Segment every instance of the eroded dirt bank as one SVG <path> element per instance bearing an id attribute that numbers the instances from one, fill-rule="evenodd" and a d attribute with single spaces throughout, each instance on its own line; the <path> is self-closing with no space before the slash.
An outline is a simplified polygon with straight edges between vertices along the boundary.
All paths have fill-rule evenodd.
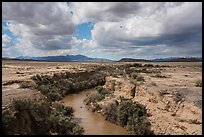
<path id="1" fill-rule="evenodd" d="M 163 134 L 169 135 L 178 134 L 184 135 L 193 134 L 202 134 L 202 110 L 200 106 L 196 103 L 202 99 L 201 89 L 198 88 L 170 87 L 164 85 L 160 85 L 154 86 L 148 82 L 142 84 L 138 82 L 138 83 L 133 84 L 130 80 L 122 78 L 106 77 L 106 82 L 103 87 L 111 91 L 114 84 L 114 92 L 106 97 L 100 101 L 98 101 L 99 108 L 104 108 L 111 103 L 116 101 L 121 97 L 123 97 L 131 100 L 136 101 L 146 106 L 147 110 L 148 118 L 151 124 L 151 130 L 155 131 L 153 133 L 158 135 Z M 104 111 L 105 110 L 101 109 L 97 111 L 103 115 Z M 90 107 L 95 108 L 97 105 L 93 105 L 91 102 Z"/>

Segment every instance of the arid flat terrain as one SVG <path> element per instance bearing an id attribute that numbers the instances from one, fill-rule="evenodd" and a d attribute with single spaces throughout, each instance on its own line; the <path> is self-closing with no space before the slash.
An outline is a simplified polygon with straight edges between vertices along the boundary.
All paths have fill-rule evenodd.
<path id="1" fill-rule="evenodd" d="M 155 134 L 202 134 L 202 86 L 197 82 L 202 82 L 202 62 L 160 62 L 156 63 L 142 62 L 138 62 L 138 64 L 142 64 L 144 67 L 131 67 L 123 71 L 127 74 L 127 70 L 138 72 L 142 79 L 141 81 L 137 79 L 136 83 L 132 83 L 129 75 L 123 77 L 119 76 L 107 76 L 105 83 L 104 88 L 111 89 L 112 85 L 112 81 L 114 81 L 114 91 L 112 95 L 106 97 L 102 100 L 98 102 L 98 105 L 102 107 L 106 106 L 110 101 L 116 100 L 120 97 L 122 97 L 136 101 L 146 106 L 149 120 L 151 124 L 151 128 Z M 38 89 L 26 88 L 22 88 L 21 84 L 26 81 L 35 84 L 31 77 L 36 75 L 36 74 L 53 76 L 54 74 L 66 72 L 74 73 L 89 71 L 95 67 L 101 67 L 104 69 L 109 66 L 113 66 L 117 70 L 120 65 L 129 64 L 132 63 L 93 63 L 45 62 L 15 61 L 6 61 L 2 60 L 2 108 L 8 107 L 10 104 L 13 98 L 36 98 L 41 96 L 40 91 L 35 91 Z M 132 87 L 135 87 L 135 93 L 133 97 L 131 94 Z M 153 64 L 153 66 L 145 66 L 145 64 Z M 96 112 L 103 113 L 100 110 Z"/>

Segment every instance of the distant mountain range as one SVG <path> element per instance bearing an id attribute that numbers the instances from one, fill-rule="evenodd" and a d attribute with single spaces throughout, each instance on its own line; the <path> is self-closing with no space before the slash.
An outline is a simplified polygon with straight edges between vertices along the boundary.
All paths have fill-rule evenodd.
<path id="1" fill-rule="evenodd" d="M 202 61 L 202 57 L 169 57 L 171 58 L 166 58 L 152 59 L 148 60 L 144 59 L 139 59 L 127 58 L 123 58 L 116 62 L 200 62 Z"/>
<path id="2" fill-rule="evenodd" d="M 65 56 L 52 56 L 40 57 L 36 57 L 22 56 L 14 58 L 13 57 L 12 59 L 17 60 L 21 60 L 36 61 L 41 61 L 56 62 L 114 62 L 114 60 L 105 59 L 101 58 L 92 58 L 82 55 L 67 55 Z M 3 58 L 6 59 L 11 59 L 11 58 Z"/>
<path id="3" fill-rule="evenodd" d="M 149 60 L 141 59 L 127 58 L 123 58 L 118 61 L 116 62 L 149 62 Z"/>
<path id="4" fill-rule="evenodd" d="M 202 61 L 202 57 L 172 57 L 168 58 L 152 59 L 141 59 L 127 58 L 123 58 L 117 61 L 113 60 L 106 59 L 102 58 L 93 58 L 82 55 L 68 55 L 64 56 L 52 56 L 40 57 L 36 57 L 22 56 L 15 58 L 10 58 L 4 57 L 1 59 L 6 60 L 16 60 L 39 61 L 57 62 L 200 62 Z"/>

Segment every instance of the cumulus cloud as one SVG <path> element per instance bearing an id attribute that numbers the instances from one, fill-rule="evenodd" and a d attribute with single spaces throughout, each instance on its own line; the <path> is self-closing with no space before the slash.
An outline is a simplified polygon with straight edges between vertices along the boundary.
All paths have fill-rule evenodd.
<path id="1" fill-rule="evenodd" d="M 46 53 L 48 52 L 52 53 L 51 51 L 55 50 L 57 52 L 56 50 L 66 50 L 71 49 L 72 45 L 69 44 L 72 38 L 72 35 L 75 34 L 75 26 L 72 20 L 69 8 L 68 9 L 67 3 L 55 3 L 49 2 L 45 3 L 39 2 L 41 3 L 33 2 L 23 2 L 9 3 L 3 2 L 2 7 L 2 17 L 3 21 L 9 22 L 9 25 L 7 26 L 8 30 L 12 32 L 15 37 L 16 37 L 18 42 L 16 46 L 24 53 L 26 48 L 27 49 L 41 50 Z M 20 46 L 22 44 L 25 46 Z"/>
<path id="2" fill-rule="evenodd" d="M 133 57 L 143 56 L 144 57 L 150 56 L 153 57 L 174 56 L 181 56 L 179 55 L 188 56 L 201 56 L 202 42 L 201 35 L 202 37 L 202 3 L 199 2 L 195 3 L 171 3 L 167 2 L 159 3 L 150 3 L 90 3 L 85 4 L 77 3 L 72 3 L 73 7 L 74 15 L 75 22 L 84 22 L 88 20 L 91 20 L 96 22 L 92 31 L 92 36 L 94 41 L 102 52 L 118 53 L 127 56 L 131 53 Z"/>
<path id="3" fill-rule="evenodd" d="M 14 45 L 11 39 L 8 35 L 4 34 L 2 36 L 2 47 L 3 49 L 8 48 Z"/>

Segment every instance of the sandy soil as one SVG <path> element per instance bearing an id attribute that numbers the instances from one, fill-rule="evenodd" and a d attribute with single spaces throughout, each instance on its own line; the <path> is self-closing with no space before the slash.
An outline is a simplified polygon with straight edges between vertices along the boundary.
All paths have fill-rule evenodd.
<path id="1" fill-rule="evenodd" d="M 184 135 L 202 134 L 202 87 L 195 87 L 195 81 L 199 79 L 202 80 L 202 64 L 196 63 L 166 63 L 169 64 L 173 67 L 168 67 L 163 70 L 161 74 L 167 76 L 167 78 L 150 77 L 156 74 L 140 73 L 145 77 L 145 82 L 142 84 L 136 83 L 136 92 L 134 98 L 131 97 L 130 92 L 132 84 L 128 79 L 120 78 L 115 78 L 111 77 L 107 78 L 106 83 L 104 86 L 106 88 L 111 88 L 111 81 L 115 81 L 116 86 L 115 88 L 114 95 L 108 97 L 104 100 L 98 103 L 103 106 L 107 104 L 113 100 L 117 99 L 121 96 L 131 99 L 145 105 L 148 111 L 149 119 L 152 126 L 151 127 L 155 134 L 175 135 L 179 134 Z M 176 103 L 174 99 L 177 93 L 182 94 L 182 99 Z M 167 94 L 160 95 L 163 90 Z"/>
<path id="2" fill-rule="evenodd" d="M 19 84 L 24 81 L 32 81 L 31 77 L 37 74 L 48 75 L 53 75 L 54 73 L 58 73 L 66 71 L 73 72 L 83 71 L 86 70 L 90 70 L 91 67 L 101 63 L 86 63 L 68 62 L 70 63 L 62 62 L 44 62 L 28 61 L 24 61 L 2 60 L 2 107 L 6 107 L 9 106 L 12 101 L 13 98 L 28 98 L 33 99 L 41 96 L 40 92 L 34 90 L 28 89 L 24 89 L 20 88 Z"/>

